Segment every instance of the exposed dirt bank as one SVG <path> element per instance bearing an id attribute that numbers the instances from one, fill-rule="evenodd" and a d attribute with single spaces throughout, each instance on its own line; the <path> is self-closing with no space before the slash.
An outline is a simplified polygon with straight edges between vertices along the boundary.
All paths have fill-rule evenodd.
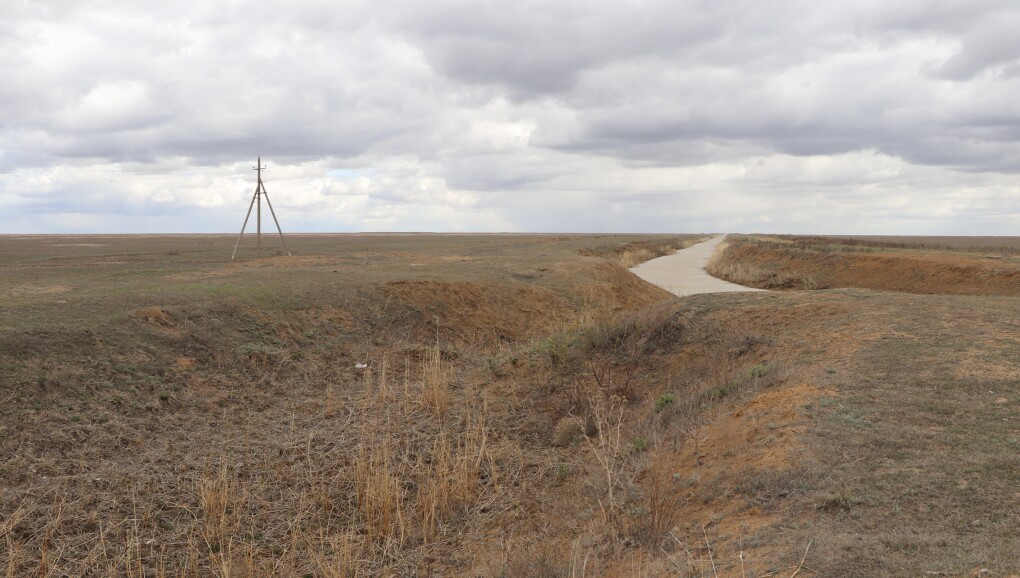
<path id="1" fill-rule="evenodd" d="M 741 284 L 768 289 L 819 289 L 843 287 L 853 287 L 924 294 L 989 295 L 1020 295 L 1020 257 L 999 254 L 987 255 L 911 250 L 841 249 L 836 239 L 833 245 L 800 246 L 786 241 L 766 238 L 731 237 L 727 247 L 708 267 L 708 271 L 717 277 Z"/>

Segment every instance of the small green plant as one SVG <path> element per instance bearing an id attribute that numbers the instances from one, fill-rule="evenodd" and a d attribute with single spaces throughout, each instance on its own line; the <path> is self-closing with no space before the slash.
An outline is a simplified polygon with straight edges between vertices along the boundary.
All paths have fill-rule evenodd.
<path id="1" fill-rule="evenodd" d="M 709 390 L 707 393 L 708 398 L 712 400 L 720 400 L 726 397 L 734 391 L 735 387 L 734 383 L 731 382 Z"/>
<path id="2" fill-rule="evenodd" d="M 565 464 L 561 464 L 557 466 L 556 475 L 556 479 L 559 484 L 565 481 L 569 473 L 569 467 Z"/>
<path id="3" fill-rule="evenodd" d="M 870 426 L 870 422 L 860 411 L 849 409 L 847 409 L 836 414 L 835 417 L 838 421 L 849 426 L 857 428 L 861 428 Z"/>
<path id="4" fill-rule="evenodd" d="M 655 410 L 658 412 L 675 403 L 676 399 L 672 394 L 667 393 L 660 396 L 655 402 Z"/>
<path id="5" fill-rule="evenodd" d="M 764 364 L 756 364 L 750 368 L 749 372 L 749 376 L 753 379 L 758 379 L 764 377 L 768 373 L 769 367 Z"/>
<path id="6" fill-rule="evenodd" d="M 169 393 L 165 391 L 164 391 L 159 394 L 159 399 L 164 402 L 169 401 L 170 397 Z"/>
<path id="7" fill-rule="evenodd" d="M 632 443 L 632 447 L 633 453 L 639 453 L 644 451 L 648 448 L 649 444 L 648 440 L 643 437 L 639 436 L 634 439 Z"/>

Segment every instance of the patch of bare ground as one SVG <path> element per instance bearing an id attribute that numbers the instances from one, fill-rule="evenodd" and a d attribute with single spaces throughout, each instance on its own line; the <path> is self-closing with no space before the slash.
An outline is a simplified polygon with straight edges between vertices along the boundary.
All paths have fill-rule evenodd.
<path id="1" fill-rule="evenodd" d="M 1000 248 L 979 246 L 983 252 L 993 254 L 975 254 L 972 247 L 954 251 L 939 251 L 929 243 L 866 242 L 856 239 L 746 236 L 730 236 L 726 247 L 715 256 L 706 269 L 710 274 L 735 283 L 767 289 L 820 289 L 840 287 L 853 287 L 926 294 L 989 295 L 1020 295 L 1020 261 L 1012 244 L 1003 244 Z"/>
<path id="2" fill-rule="evenodd" d="M 531 236 L 301 238 L 294 247 L 321 255 L 278 269 L 272 257 L 214 276 L 179 277 L 166 288 L 167 275 L 216 268 L 202 257 L 212 239 L 174 238 L 180 254 L 167 256 L 162 238 L 147 239 L 154 249 L 98 271 L 35 254 L 39 277 L 75 279 L 70 319 L 55 316 L 33 295 L 1 306 L 0 369 L 0 569 L 10 576 L 670 576 L 695 577 L 978 575 L 1017 573 L 1020 547 L 1020 433 L 1015 413 L 1020 404 L 1020 304 L 1014 298 L 879 293 L 862 290 L 703 295 L 677 300 L 634 277 L 611 258 L 577 253 L 636 240 L 627 237 Z M 122 239 L 111 239 L 111 251 L 125 252 Z M 12 267 L 32 266 L 7 254 Z"/>

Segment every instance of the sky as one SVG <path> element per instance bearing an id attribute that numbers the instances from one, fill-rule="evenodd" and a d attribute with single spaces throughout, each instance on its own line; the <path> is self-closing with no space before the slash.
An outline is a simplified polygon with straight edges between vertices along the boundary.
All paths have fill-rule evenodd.
<path id="1" fill-rule="evenodd" d="M 261 154 L 265 186 L 285 232 L 403 231 L 542 232 L 748 232 L 929 235 L 1020 235 L 1020 4 L 1012 0 L 811 1 L 731 0 L 474 0 L 117 1 L 5 0 L 0 29 L 0 233 L 238 232 L 255 188 L 254 164 Z"/>

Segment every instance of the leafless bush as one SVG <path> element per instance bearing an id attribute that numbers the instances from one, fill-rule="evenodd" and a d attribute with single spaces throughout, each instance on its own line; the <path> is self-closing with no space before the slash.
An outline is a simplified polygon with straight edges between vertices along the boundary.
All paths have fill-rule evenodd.
<path id="1" fill-rule="evenodd" d="M 686 503 L 687 494 L 677 487 L 673 471 L 661 462 L 656 462 L 648 469 L 647 474 L 648 481 L 646 490 L 648 503 L 648 514 L 645 527 L 642 533 L 646 543 L 652 546 L 658 546 L 662 538 L 666 536 L 680 521 L 681 508 Z"/>
<path id="2" fill-rule="evenodd" d="M 618 492 L 621 487 L 621 477 L 625 463 L 625 456 L 622 440 L 623 408 L 618 401 L 600 392 L 594 392 L 589 404 L 595 429 L 594 435 L 585 434 L 584 439 L 598 466 L 598 474 L 592 488 L 601 512 L 603 521 L 608 526 L 615 525 L 618 511 L 620 507 Z"/>

